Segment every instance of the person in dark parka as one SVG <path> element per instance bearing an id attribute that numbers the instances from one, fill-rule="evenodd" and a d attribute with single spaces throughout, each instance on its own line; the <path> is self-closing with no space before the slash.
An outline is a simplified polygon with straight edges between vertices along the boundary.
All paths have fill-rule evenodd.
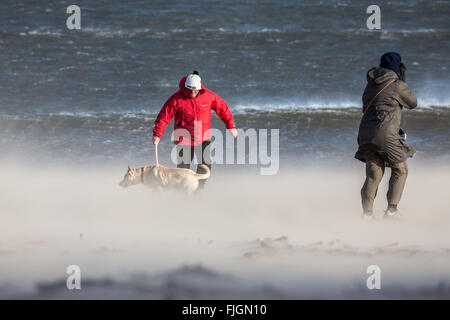
<path id="1" fill-rule="evenodd" d="M 363 116 L 360 124 L 358 136 L 358 150 L 354 157 L 366 163 L 366 179 L 361 191 L 363 214 L 364 218 L 372 218 L 373 212 L 373 204 L 379 184 L 383 176 L 385 167 L 391 167 L 392 171 L 389 183 L 389 189 L 387 194 L 388 206 L 384 217 L 392 217 L 399 216 L 398 205 L 404 188 L 408 172 L 406 160 L 414 155 L 415 150 L 405 143 L 406 135 L 401 128 L 402 108 L 414 109 L 417 105 L 417 99 L 411 91 L 405 81 L 405 74 L 406 68 L 401 61 L 401 56 L 395 52 L 389 52 L 381 56 L 380 67 L 371 68 L 367 73 L 367 84 L 363 96 Z"/>

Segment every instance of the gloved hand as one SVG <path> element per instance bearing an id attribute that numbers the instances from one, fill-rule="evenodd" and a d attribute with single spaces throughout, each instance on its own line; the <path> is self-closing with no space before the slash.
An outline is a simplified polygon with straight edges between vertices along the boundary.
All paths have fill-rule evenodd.
<path id="1" fill-rule="evenodd" d="M 406 77 L 405 73 L 407 68 L 406 67 L 402 62 L 400 65 L 400 71 L 398 75 L 400 80 L 405 81 L 406 81 Z"/>
<path id="2" fill-rule="evenodd" d="M 232 128 L 231 130 L 230 128 L 230 134 L 234 137 L 232 138 L 236 138 L 238 133 L 236 129 L 237 128 Z"/>
<path id="3" fill-rule="evenodd" d="M 402 140 L 406 140 L 407 136 L 406 132 L 401 128 L 400 127 L 399 132 L 400 137 Z"/>

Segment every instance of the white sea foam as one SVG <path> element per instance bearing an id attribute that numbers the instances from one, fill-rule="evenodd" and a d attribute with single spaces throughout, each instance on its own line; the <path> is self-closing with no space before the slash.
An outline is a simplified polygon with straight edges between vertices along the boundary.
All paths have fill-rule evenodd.
<path id="1" fill-rule="evenodd" d="M 233 110 L 240 112 L 244 112 L 249 110 L 268 111 L 266 112 L 275 111 L 300 111 L 304 110 L 311 111 L 325 111 L 330 109 L 343 110 L 353 108 L 361 108 L 362 104 L 359 100 L 350 100 L 337 101 L 329 101 L 325 100 L 323 101 L 315 100 L 297 101 L 278 103 L 248 103 L 238 104 L 232 107 Z M 418 97 L 418 108 L 430 108 L 435 107 L 446 108 L 450 108 L 450 100 L 427 97 L 424 98 Z"/>
<path id="2" fill-rule="evenodd" d="M 39 27 L 39 28 L 32 30 L 28 31 L 27 34 L 30 35 L 34 36 L 36 35 L 55 36 L 60 36 L 63 34 L 59 31 L 58 31 L 45 27 Z M 24 33 L 21 33 L 21 35 L 24 35 Z"/>
<path id="3" fill-rule="evenodd" d="M 144 33 L 153 32 L 153 30 L 149 28 L 144 28 L 126 29 L 122 29 L 106 28 L 88 27 L 84 27 L 81 31 L 88 33 L 93 33 L 95 36 L 108 38 L 111 37 L 126 37 Z"/>

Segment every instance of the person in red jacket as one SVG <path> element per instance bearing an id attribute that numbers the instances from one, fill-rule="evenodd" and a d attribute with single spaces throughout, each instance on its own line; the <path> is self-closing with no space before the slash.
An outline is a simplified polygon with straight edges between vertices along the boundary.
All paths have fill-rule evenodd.
<path id="1" fill-rule="evenodd" d="M 157 117 L 153 131 L 153 143 L 157 146 L 165 129 L 174 116 L 175 118 L 174 128 L 175 138 L 174 142 L 177 146 L 177 167 L 189 169 L 195 152 L 198 162 L 207 165 L 211 171 L 210 151 L 211 135 L 210 129 L 211 125 L 211 110 L 214 110 L 224 123 L 234 138 L 237 138 L 237 131 L 234 125 L 233 117 L 225 101 L 218 95 L 204 87 L 198 72 L 194 72 L 182 78 L 179 83 L 179 91 L 172 95 L 166 102 Z M 200 180 L 199 189 L 203 188 L 206 180 Z M 187 152 L 191 156 L 183 157 Z M 197 173 L 204 173 L 199 171 L 197 167 Z"/>

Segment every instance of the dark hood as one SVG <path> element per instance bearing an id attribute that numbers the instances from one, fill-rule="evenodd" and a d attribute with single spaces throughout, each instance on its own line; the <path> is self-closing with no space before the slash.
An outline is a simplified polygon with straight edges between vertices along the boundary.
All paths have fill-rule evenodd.
<path id="1" fill-rule="evenodd" d="M 180 81 L 179 84 L 179 88 L 183 95 L 188 98 L 191 98 L 191 91 L 185 87 L 185 82 L 188 76 L 184 76 Z M 201 87 L 201 89 L 199 93 L 199 94 L 203 94 L 205 90 L 205 88 L 202 82 Z"/>
<path id="2" fill-rule="evenodd" d="M 398 78 L 398 75 L 393 71 L 392 70 L 380 67 L 374 67 L 367 72 L 367 82 L 371 85 L 379 85 L 383 83 L 387 82 L 393 79 Z"/>

